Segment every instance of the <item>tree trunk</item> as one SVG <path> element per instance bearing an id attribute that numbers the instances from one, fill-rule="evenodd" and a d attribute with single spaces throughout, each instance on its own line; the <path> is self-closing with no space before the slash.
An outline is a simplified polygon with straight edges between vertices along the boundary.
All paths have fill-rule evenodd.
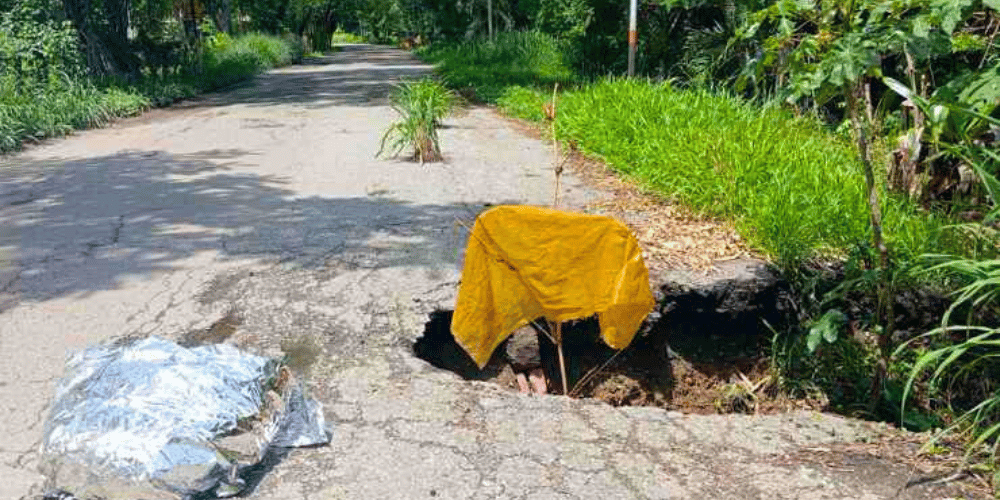
<path id="1" fill-rule="evenodd" d="M 117 76 L 131 79 L 137 76 L 140 68 L 139 58 L 133 53 L 127 39 L 128 27 L 128 0 L 106 0 L 104 4 L 108 21 L 107 28 L 103 29 L 91 21 L 91 14 L 93 7 L 91 0 L 65 0 L 64 7 L 67 16 L 74 24 L 84 45 L 88 67 L 91 73 L 98 76 Z"/>
<path id="2" fill-rule="evenodd" d="M 865 90 L 864 80 L 862 77 L 847 94 L 848 110 L 855 136 L 865 178 L 872 233 L 872 244 L 878 253 L 880 278 L 877 285 L 878 303 L 878 317 L 884 328 L 877 340 L 880 356 L 871 395 L 872 411 L 879 401 L 887 374 L 887 368 L 890 351 L 890 342 L 894 328 L 895 314 L 891 278 L 889 274 L 890 262 L 887 248 L 884 241 L 882 231 L 882 219 L 878 191 L 872 165 L 870 147 L 867 136 L 868 123 L 863 123 L 859 109 L 862 104 Z"/>
<path id="3" fill-rule="evenodd" d="M 213 9 L 216 28 L 220 31 L 231 35 L 233 33 L 232 26 L 232 0 L 219 0 L 214 9 Z"/>

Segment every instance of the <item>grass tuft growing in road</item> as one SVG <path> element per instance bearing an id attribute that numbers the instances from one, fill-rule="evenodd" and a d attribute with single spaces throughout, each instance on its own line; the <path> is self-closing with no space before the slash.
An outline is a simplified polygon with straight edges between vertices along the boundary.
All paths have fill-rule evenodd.
<path id="1" fill-rule="evenodd" d="M 455 96 L 440 83 L 430 78 L 426 78 L 418 81 L 404 81 L 398 85 L 392 97 L 392 106 L 402 119 L 394 124 L 383 135 L 380 150 L 375 156 L 380 156 L 388 150 L 392 155 L 397 155 L 409 146 L 413 152 L 412 157 L 423 163 L 429 161 L 433 162 L 442 160 L 437 130 L 442 119 L 452 112 L 456 105 Z"/>

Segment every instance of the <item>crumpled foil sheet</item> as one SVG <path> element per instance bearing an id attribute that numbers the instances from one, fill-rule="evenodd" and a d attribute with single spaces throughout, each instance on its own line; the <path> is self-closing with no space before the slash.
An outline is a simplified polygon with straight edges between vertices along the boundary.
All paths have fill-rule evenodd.
<path id="1" fill-rule="evenodd" d="M 67 362 L 66 374 L 58 386 L 44 432 L 42 468 L 49 480 L 49 491 L 65 491 L 79 498 L 126 499 L 178 499 L 207 493 L 222 497 L 240 493 L 244 485 L 238 474 L 240 468 L 260 459 L 268 447 L 308 446 L 328 443 L 330 439 L 320 403 L 306 396 L 299 384 L 287 381 L 290 373 L 275 360 L 244 353 L 232 346 L 223 344 L 186 348 L 163 338 L 152 337 L 120 344 L 91 347 L 72 356 Z M 226 449 L 242 435 L 244 445 Z"/>

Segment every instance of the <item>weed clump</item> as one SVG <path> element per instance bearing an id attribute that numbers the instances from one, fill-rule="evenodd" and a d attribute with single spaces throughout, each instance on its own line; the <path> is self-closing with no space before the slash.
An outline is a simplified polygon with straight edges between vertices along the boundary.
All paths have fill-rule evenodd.
<path id="1" fill-rule="evenodd" d="M 457 103 L 455 96 L 438 82 L 428 78 L 417 81 L 404 81 L 398 85 L 392 97 L 392 107 L 401 116 L 401 120 L 393 124 L 384 134 L 381 143 L 380 149 L 376 156 L 380 156 L 388 150 L 393 155 L 398 155 L 409 146 L 413 151 L 411 158 L 423 163 L 440 161 L 442 159 L 437 131 L 441 120 L 453 111 Z"/>

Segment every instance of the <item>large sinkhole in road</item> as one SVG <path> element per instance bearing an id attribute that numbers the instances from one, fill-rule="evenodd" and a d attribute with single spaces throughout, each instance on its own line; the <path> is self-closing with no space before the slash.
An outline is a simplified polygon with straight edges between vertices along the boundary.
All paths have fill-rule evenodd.
<path id="1" fill-rule="evenodd" d="M 742 375 L 752 376 L 765 368 L 761 354 L 768 338 L 758 316 L 744 317 L 691 301 L 661 300 L 657 311 L 670 310 L 666 314 L 658 312 L 651 315 L 631 344 L 620 353 L 602 343 L 597 318 L 563 323 L 563 335 L 568 385 L 572 396 L 598 399 L 616 406 L 629 405 L 653 406 L 702 413 L 713 413 L 717 411 L 750 411 L 748 402 L 725 395 L 722 388 Z M 465 379 L 495 382 L 513 391 L 517 390 L 514 373 L 507 359 L 505 345 L 501 343 L 485 367 L 481 370 L 456 342 L 450 331 L 453 310 L 436 310 L 428 316 L 423 335 L 413 345 L 413 354 L 436 367 L 453 372 Z M 541 359 L 550 394 L 562 394 L 562 387 L 556 346 L 544 335 L 539 335 Z M 770 318 L 777 323 L 781 318 Z"/>
<path id="2" fill-rule="evenodd" d="M 779 390 L 771 368 L 772 356 L 790 356 L 790 342 L 804 342 L 800 322 L 801 298 L 780 275 L 767 266 L 734 264 L 723 272 L 698 280 L 683 281 L 663 274 L 654 290 L 658 302 L 630 345 L 617 355 L 600 340 L 597 320 L 591 319 L 563 324 L 565 355 L 571 396 L 598 399 L 616 406 L 629 405 L 653 406 L 692 413 L 765 413 L 801 409 L 826 410 L 850 409 L 859 397 L 868 398 L 869 388 L 864 379 L 853 378 L 857 372 L 824 374 L 829 385 L 799 394 L 795 399 Z M 468 380 L 492 381 L 517 392 L 517 385 L 503 345 L 499 346 L 487 366 L 480 371 L 450 334 L 452 311 L 438 310 L 429 315 L 421 338 L 413 346 L 414 354 L 441 369 L 451 371 Z M 911 338 L 936 326 L 949 303 L 931 290 L 904 290 L 895 296 L 896 326 L 899 339 Z M 541 356 L 550 394 L 563 392 L 555 346 L 541 335 Z M 859 321 L 874 314 L 875 302 L 867 294 L 845 297 L 841 307 Z M 848 353 L 865 351 L 867 339 L 844 335 Z M 834 273 L 818 290 L 830 290 L 839 285 L 841 276 Z M 887 408 L 873 418 L 896 419 L 898 406 Z M 584 377 L 598 369 L 588 381 Z"/>

